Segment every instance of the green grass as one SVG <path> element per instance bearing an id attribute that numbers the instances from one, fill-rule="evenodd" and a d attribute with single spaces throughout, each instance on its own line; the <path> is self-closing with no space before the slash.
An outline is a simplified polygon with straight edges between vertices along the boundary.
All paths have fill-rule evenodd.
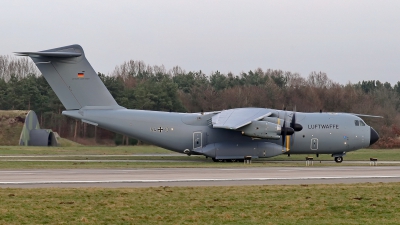
<path id="1" fill-rule="evenodd" d="M 266 159 L 255 159 L 251 165 L 243 165 L 243 163 L 215 163 L 203 156 L 194 156 L 178 155 L 174 152 L 157 147 L 151 146 L 121 146 L 117 147 L 107 146 L 95 146 L 91 147 L 85 146 L 63 147 L 36 147 L 14 146 L 0 146 L 0 169 L 53 169 L 94 168 L 163 168 L 182 167 L 186 168 L 191 167 L 248 167 L 283 166 L 305 166 L 304 159 L 306 155 L 292 155 L 290 158 L 285 155 Z M 366 165 L 365 163 L 349 162 L 356 161 L 362 161 L 367 162 L 370 157 L 374 157 L 381 161 L 387 160 L 394 161 L 399 160 L 400 156 L 400 149 L 375 150 L 371 149 L 363 149 L 358 151 L 348 153 L 345 157 L 346 164 L 341 164 L 333 163 L 333 158 L 329 155 L 322 155 L 318 158 L 314 156 L 314 166 L 341 166 Z M 87 162 L 84 160 L 151 160 L 151 162 L 120 162 L 116 161 L 112 162 Z M 27 160 L 81 160 L 81 162 L 65 162 L 43 161 L 25 161 Z M 155 154 L 155 156 L 144 156 L 139 154 Z M 165 160 L 176 160 L 173 162 L 162 162 Z M 158 154 L 170 154 L 169 156 L 157 155 Z M 378 164 L 381 165 L 394 165 L 392 164 Z M 22 158 L 17 156 L 26 156 Z M 283 163 L 279 161 L 287 161 Z"/>
<path id="2" fill-rule="evenodd" d="M 287 186 L 246 186 L 224 187 L 169 187 L 118 189 L 92 188 L 76 188 L 72 189 L 62 188 L 26 189 L 0 189 L 0 224 L 319 224 L 400 224 L 400 183 L 376 184 L 299 185 Z"/>
<path id="3" fill-rule="evenodd" d="M 256 161 L 251 164 L 235 163 L 216 163 L 209 160 L 203 159 L 198 161 L 177 161 L 169 162 L 157 161 L 157 160 L 149 162 L 144 161 L 140 162 L 122 162 L 118 161 L 114 162 L 88 162 L 84 161 L 72 162 L 37 161 L 0 161 L 0 169 L 95 169 L 128 168 L 234 168 L 263 167 L 304 167 L 306 162 L 285 162 L 263 161 Z M 338 167 L 343 166 L 366 166 L 366 163 L 349 163 L 343 164 L 333 163 L 329 163 L 322 161 L 322 163 L 316 162 L 314 163 L 314 167 L 324 167 L 328 166 L 330 167 L 334 166 Z M 390 166 L 397 165 L 399 164 L 379 164 L 379 166 Z"/>
<path id="4" fill-rule="evenodd" d="M 400 161 L 400 149 L 360 149 L 360 150 L 349 152 L 344 156 L 344 160 L 348 161 L 352 160 L 357 161 L 368 160 L 372 157 L 373 158 L 378 158 L 378 160 L 383 161 Z M 270 158 L 268 159 L 271 160 L 305 160 L 306 154 L 304 155 L 292 155 L 289 157 L 286 155 L 281 155 L 276 157 Z M 313 156 L 315 161 L 316 160 L 333 160 L 332 156 L 327 154 L 323 155 L 319 155 L 318 159 L 315 155 L 310 155 L 308 156 Z"/>
<path id="5" fill-rule="evenodd" d="M 72 141 L 68 139 L 59 137 L 57 140 L 59 144 L 59 146 L 64 147 L 73 147 L 82 146 L 82 145 L 76 142 Z"/>
<path id="6" fill-rule="evenodd" d="M 288 163 L 274 162 L 261 162 L 249 164 L 237 163 L 215 163 L 210 160 L 203 160 L 201 161 L 167 162 L 95 162 L 56 162 L 48 161 L 44 162 L 40 161 L 0 161 L 0 169 L 90 169 L 123 168 L 229 168 L 236 167 L 234 168 L 257 167 L 297 167 L 306 165 L 302 162 L 292 162 Z M 319 164 L 315 166 L 341 166 L 338 164 Z M 354 165 L 352 164 L 345 164 L 347 166 Z M 355 165 L 359 165 L 361 164 L 353 164 Z"/>
<path id="7" fill-rule="evenodd" d="M 77 145 L 79 146 L 57 147 L 42 147 L 20 146 L 0 146 L 0 156 L 3 155 L 124 155 L 147 154 L 176 154 L 178 153 L 154 146 L 89 146 Z M 346 160 L 369 160 L 370 157 L 378 158 L 378 160 L 383 161 L 388 160 L 393 161 L 391 160 L 400 161 L 400 149 L 361 149 L 361 150 L 350 152 L 343 158 Z M 308 155 L 291 155 L 289 158 L 286 154 L 275 157 L 262 160 L 270 160 L 274 161 L 279 160 L 303 160 Z M 314 156 L 314 160 L 333 160 L 330 155 L 320 155 L 318 158 L 314 155 L 310 154 L 309 156 Z"/>
<path id="8" fill-rule="evenodd" d="M 0 146 L 0 155 L 121 155 L 144 154 L 170 154 L 175 153 L 165 149 L 153 146 L 87 146 L 79 145 L 81 146 L 61 147 L 43 147 L 21 146 Z"/>

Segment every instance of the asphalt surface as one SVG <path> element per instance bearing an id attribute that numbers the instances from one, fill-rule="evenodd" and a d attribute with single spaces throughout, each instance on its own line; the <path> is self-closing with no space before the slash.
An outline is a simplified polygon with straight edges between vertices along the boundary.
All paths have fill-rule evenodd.
<path id="1" fill-rule="evenodd" d="M 0 187 L 36 188 L 37 187 L 109 187 L 113 188 L 122 187 L 147 187 L 170 186 L 224 186 L 247 185 L 271 185 L 316 184 L 351 183 L 370 182 L 400 182 L 400 166 L 346 166 L 336 167 L 280 167 L 252 168 L 171 168 L 149 169 L 70 169 L 48 170 L 4 170 L 0 171 Z"/>

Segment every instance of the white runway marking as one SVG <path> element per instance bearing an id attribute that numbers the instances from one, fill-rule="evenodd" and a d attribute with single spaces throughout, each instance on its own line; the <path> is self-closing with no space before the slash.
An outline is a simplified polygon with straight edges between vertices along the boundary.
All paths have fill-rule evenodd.
<path id="1" fill-rule="evenodd" d="M 266 178 L 250 178 L 228 179 L 174 179 L 168 180 L 164 179 L 156 180 L 81 180 L 83 181 L 77 180 L 71 180 L 49 181 L 31 181 L 23 182 L 25 181 L 13 182 L 14 181 L 6 182 L 0 182 L 0 184 L 55 184 L 72 183 L 70 184 L 77 183 L 151 183 L 174 182 L 203 182 L 208 181 L 206 182 L 215 181 L 257 181 L 280 180 L 306 180 L 329 179 L 354 179 L 371 178 L 369 179 L 378 178 L 400 178 L 400 176 L 344 176 L 342 177 L 307 177 L 285 178 L 276 178 L 272 177 Z"/>

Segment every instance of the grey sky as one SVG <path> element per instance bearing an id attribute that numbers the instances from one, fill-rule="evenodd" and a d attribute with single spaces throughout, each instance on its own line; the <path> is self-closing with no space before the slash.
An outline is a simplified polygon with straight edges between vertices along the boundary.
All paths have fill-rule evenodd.
<path id="1" fill-rule="evenodd" d="M 23 1 L 2 1 L 0 12 L 0 55 L 10 55 L 15 51 L 37 51 L 72 44 L 81 44 L 89 60 L 95 70 L 106 74 L 113 71 L 116 66 L 128 60 L 141 60 L 150 65 L 164 65 L 168 69 L 178 65 L 187 71 L 196 71 L 201 70 L 207 74 L 217 70 L 226 73 L 230 71 L 237 74 L 258 68 L 266 69 L 270 68 L 300 73 L 305 78 L 311 71 L 324 71 L 333 80 L 340 83 L 377 79 L 383 82 L 387 81 L 393 84 L 400 80 L 400 1 L 369 1 L 365 0 L 327 1 L 318 0 L 274 1 L 213 1 L 169 1 L 165 0 L 129 1 L 116 0 L 112 1 L 73 0 L 63 1 Z"/>

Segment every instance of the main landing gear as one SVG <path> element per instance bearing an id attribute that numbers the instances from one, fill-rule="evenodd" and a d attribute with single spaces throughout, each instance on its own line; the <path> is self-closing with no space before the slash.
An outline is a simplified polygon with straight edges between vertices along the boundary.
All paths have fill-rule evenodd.
<path id="1" fill-rule="evenodd" d="M 226 160 L 213 158 L 211 159 L 215 162 L 224 162 Z"/>
<path id="2" fill-rule="evenodd" d="M 219 159 L 213 158 L 211 159 L 215 162 L 242 162 L 245 160 L 241 159 Z"/>

